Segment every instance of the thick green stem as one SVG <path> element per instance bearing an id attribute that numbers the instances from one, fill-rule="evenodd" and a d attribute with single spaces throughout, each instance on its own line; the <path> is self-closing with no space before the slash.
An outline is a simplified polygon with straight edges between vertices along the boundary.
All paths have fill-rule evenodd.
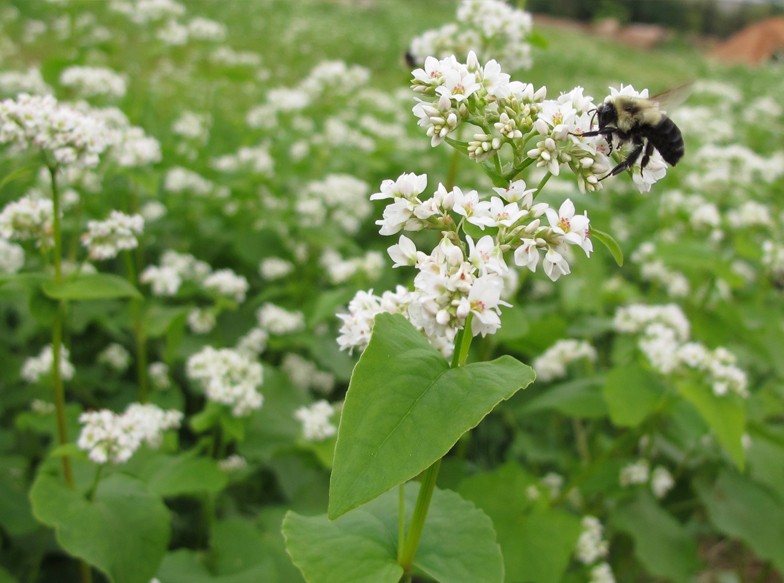
<path id="1" fill-rule="evenodd" d="M 426 470 L 420 484 L 420 489 L 406 540 L 398 555 L 398 563 L 403 567 L 405 574 L 410 574 L 416 552 L 432 497 L 441 463 L 441 458 Z"/>
<path id="2" fill-rule="evenodd" d="M 448 192 L 453 189 L 455 185 L 456 181 L 458 168 L 459 164 L 459 160 L 461 156 L 461 152 L 455 148 L 452 155 L 445 187 Z"/>
<path id="3" fill-rule="evenodd" d="M 56 313 L 52 327 L 52 353 L 53 359 L 52 370 L 55 406 L 59 444 L 64 445 L 68 443 L 65 413 L 65 391 L 61 371 L 61 367 L 63 336 L 63 329 L 65 314 L 65 305 L 63 300 L 58 300 Z M 55 284 L 59 285 L 62 281 L 62 243 L 60 213 L 60 199 L 57 181 L 57 168 L 49 165 L 53 205 L 53 255 Z M 70 458 L 66 455 L 61 456 L 64 478 L 68 486 L 73 488 L 75 484 L 71 467 Z"/>

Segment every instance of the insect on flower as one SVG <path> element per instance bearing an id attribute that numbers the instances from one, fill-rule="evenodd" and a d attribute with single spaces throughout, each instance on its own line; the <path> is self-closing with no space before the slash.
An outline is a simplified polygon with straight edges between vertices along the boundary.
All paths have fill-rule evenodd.
<path id="1" fill-rule="evenodd" d="M 686 84 L 647 98 L 618 94 L 609 96 L 595 110 L 594 117 L 598 117 L 598 129 L 582 133 L 582 137 L 604 136 L 612 153 L 613 149 L 613 135 L 619 139 L 619 147 L 628 142 L 632 142 L 634 148 L 626 158 L 601 179 L 617 175 L 633 166 L 642 154 L 643 158 L 640 165 L 641 173 L 648 164 L 655 148 L 667 163 L 674 167 L 683 156 L 685 151 L 684 141 L 680 130 L 676 125 L 664 112 L 664 105 L 671 107 L 685 99 L 691 84 Z"/>

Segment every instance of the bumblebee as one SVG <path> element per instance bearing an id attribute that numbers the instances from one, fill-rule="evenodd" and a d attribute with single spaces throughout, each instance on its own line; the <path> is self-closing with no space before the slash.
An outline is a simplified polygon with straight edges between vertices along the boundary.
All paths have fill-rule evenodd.
<path id="1" fill-rule="evenodd" d="M 613 148 L 613 137 L 618 137 L 618 148 L 629 141 L 635 146 L 628 156 L 601 179 L 617 175 L 633 166 L 642 154 L 642 160 L 640 166 L 641 172 L 646 168 L 655 148 L 668 164 L 674 167 L 683 156 L 685 151 L 684 141 L 680 130 L 672 120 L 662 111 L 661 106 L 664 102 L 672 103 L 674 99 L 673 95 L 682 93 L 681 87 L 655 96 L 650 99 L 623 95 L 608 96 L 602 104 L 597 107 L 593 117 L 598 117 L 598 129 L 582 133 L 582 136 L 588 137 L 600 135 L 604 136 L 612 154 Z"/>

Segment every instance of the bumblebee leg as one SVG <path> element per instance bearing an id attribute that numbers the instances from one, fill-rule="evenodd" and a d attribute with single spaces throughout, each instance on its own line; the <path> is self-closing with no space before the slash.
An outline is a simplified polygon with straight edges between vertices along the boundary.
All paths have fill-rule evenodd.
<path id="1" fill-rule="evenodd" d="M 629 155 L 626 159 L 615 167 L 606 175 L 599 180 L 603 180 L 608 177 L 617 175 L 629 168 L 632 167 L 643 151 L 644 144 L 640 143 Z"/>
<path id="2" fill-rule="evenodd" d="M 648 164 L 653 153 L 654 147 L 652 142 L 648 141 L 646 145 L 643 157 L 641 163 L 641 176 L 643 173 L 644 169 Z"/>

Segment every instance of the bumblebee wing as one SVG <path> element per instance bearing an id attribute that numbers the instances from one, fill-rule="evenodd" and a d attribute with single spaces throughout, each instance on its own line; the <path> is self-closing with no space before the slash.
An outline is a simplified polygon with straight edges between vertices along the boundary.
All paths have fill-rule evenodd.
<path id="1" fill-rule="evenodd" d="M 650 100 L 656 102 L 660 110 L 665 113 L 676 108 L 686 100 L 690 94 L 693 87 L 693 82 L 688 82 L 681 85 L 669 89 L 651 97 Z"/>

